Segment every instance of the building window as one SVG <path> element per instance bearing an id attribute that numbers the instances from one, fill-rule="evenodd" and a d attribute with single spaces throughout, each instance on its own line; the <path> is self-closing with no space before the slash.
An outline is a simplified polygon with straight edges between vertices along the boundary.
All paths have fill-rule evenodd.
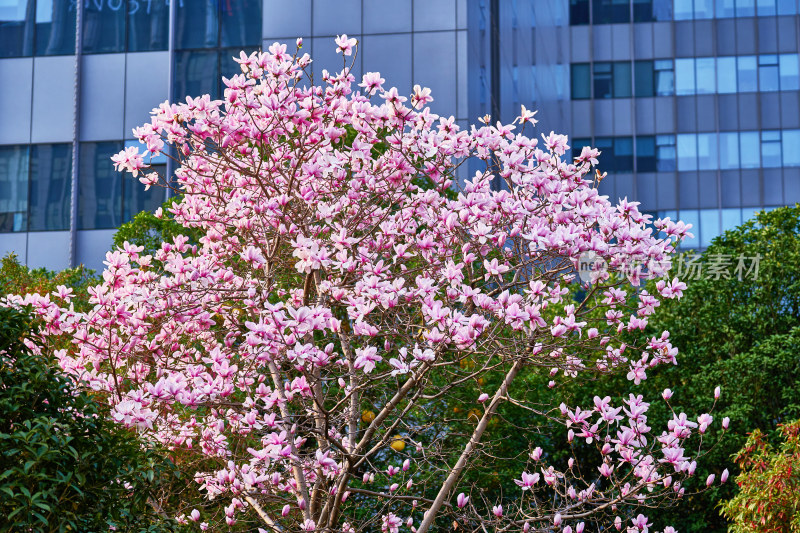
<path id="1" fill-rule="evenodd" d="M 716 57 L 717 92 L 721 94 L 731 94 L 737 92 L 737 80 L 736 57 Z"/>
<path id="2" fill-rule="evenodd" d="M 81 143 L 80 150 L 80 160 L 78 218 L 78 229 L 109 229 L 118 227 L 122 222 L 122 203 L 123 175 L 114 170 L 111 156 L 119 152 L 122 148 L 122 142 L 110 141 L 112 142 L 91 142 Z"/>
<path id="3" fill-rule="evenodd" d="M 600 137 L 595 139 L 595 147 L 601 151 L 598 167 L 604 172 L 617 172 L 621 173 L 633 171 L 633 141 L 632 137 Z"/>
<path id="4" fill-rule="evenodd" d="M 631 77 L 631 66 L 630 62 L 598 62 L 593 64 L 593 86 L 595 99 L 631 97 L 632 82 Z M 584 90 L 578 94 L 586 94 Z M 583 75 L 583 70 L 578 74 Z"/>
<path id="5" fill-rule="evenodd" d="M 778 55 L 760 55 L 758 58 L 758 64 L 759 90 L 763 92 L 770 91 L 778 91 L 780 87 L 779 84 L 779 78 Z"/>
<path id="6" fill-rule="evenodd" d="M 756 56 L 741 56 L 737 58 L 737 92 L 754 92 L 758 91 L 757 68 Z"/>
<path id="7" fill-rule="evenodd" d="M 670 58 L 666 60 L 655 60 L 637 61 L 634 63 L 635 85 L 635 96 L 640 97 L 646 97 L 672 95 L 674 92 L 674 71 L 673 62 Z"/>
<path id="8" fill-rule="evenodd" d="M 578 63 L 571 65 L 571 95 L 572 99 L 587 99 L 591 98 L 591 88 L 590 63 Z"/>
<path id="9" fill-rule="evenodd" d="M 761 164 L 760 158 L 759 141 L 759 131 L 749 131 L 747 132 L 739 132 L 740 150 L 740 168 L 759 168 Z"/>
<path id="10" fill-rule="evenodd" d="M 589 12 L 590 14 L 589 0 L 570 0 L 570 25 L 587 25 L 590 21 Z"/>
<path id="11" fill-rule="evenodd" d="M 127 51 L 132 52 L 167 50 L 168 46 L 169 20 L 169 3 L 165 0 L 129 0 L 127 18 Z"/>
<path id="12" fill-rule="evenodd" d="M 5 0 L 0 6 L 0 58 L 12 57 L 31 56 L 33 47 L 33 36 L 34 4 L 33 0 Z"/>
<path id="13" fill-rule="evenodd" d="M 674 135 L 658 135 L 656 138 L 656 170 L 660 172 L 675 171 L 676 169 L 676 139 Z"/>
<path id="14" fill-rule="evenodd" d="M 218 51 L 182 51 L 175 54 L 175 73 L 173 89 L 174 100 L 183 100 L 187 96 L 195 97 L 205 94 L 211 95 L 212 99 L 220 98 L 219 85 L 220 78 L 219 74 Z"/>
<path id="15" fill-rule="evenodd" d="M 695 75 L 694 58 L 681 58 L 675 60 L 675 91 L 677 95 L 685 95 L 694 94 L 695 90 Z"/>
<path id="16" fill-rule="evenodd" d="M 636 172 L 656 172 L 656 153 L 655 136 L 642 136 L 636 138 Z"/>
<path id="17" fill-rule="evenodd" d="M 697 156 L 698 162 L 696 167 L 700 170 L 711 170 L 719 168 L 718 157 L 718 138 L 716 133 L 697 133 Z"/>
<path id="18" fill-rule="evenodd" d="M 781 151 L 781 132 L 778 130 L 761 131 L 761 159 L 763 168 L 773 168 L 780 167 L 782 163 Z"/>
<path id="19" fill-rule="evenodd" d="M 261 2 L 257 0 L 239 0 L 224 2 L 213 0 L 197 0 L 199 1 L 179 5 L 177 12 L 176 35 L 176 48 L 181 49 L 201 49 L 206 48 L 259 46 L 261 39 Z"/>
<path id="20" fill-rule="evenodd" d="M 621 23 L 630 23 L 630 5 L 628 0 L 592 0 L 592 22 L 596 24 Z"/>
<path id="21" fill-rule="evenodd" d="M 125 36 L 126 10 L 123 0 L 116 2 L 108 0 L 103 0 L 99 2 L 84 2 L 82 47 L 83 53 L 112 53 L 125 51 Z"/>
<path id="22" fill-rule="evenodd" d="M 35 34 L 35 55 L 40 56 L 63 55 L 75 54 L 76 5 L 76 0 L 39 0 L 36 5 Z"/>
<path id="23" fill-rule="evenodd" d="M 52 144 L 32 145 L 31 150 L 30 183 L 29 222 L 29 231 L 64 230 L 69 229 L 72 174 L 72 144 Z"/>
<path id="24" fill-rule="evenodd" d="M 680 171 L 692 171 L 697 170 L 697 134 L 680 134 L 675 137 L 677 137 L 677 169 Z"/>
<path id="25" fill-rule="evenodd" d="M 782 158 L 784 166 L 800 166 L 800 130 L 782 130 Z"/>
<path id="26" fill-rule="evenodd" d="M 12 146 L 0 146 L 0 232 L 18 232 L 27 230 L 28 183 L 29 171 L 29 146 L 14 145 Z"/>
<path id="27" fill-rule="evenodd" d="M 739 137 L 738 132 L 721 132 L 719 135 L 720 169 L 734 169 L 739 168 Z"/>

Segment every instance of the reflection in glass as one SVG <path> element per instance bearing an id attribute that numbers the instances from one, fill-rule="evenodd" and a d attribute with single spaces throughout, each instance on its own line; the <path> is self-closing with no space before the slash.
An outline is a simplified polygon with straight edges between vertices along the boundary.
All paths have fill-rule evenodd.
<path id="1" fill-rule="evenodd" d="M 607 62 L 598 62 L 594 64 L 594 99 L 605 98 L 611 98 L 613 94 L 612 75 L 612 64 Z"/>
<path id="2" fill-rule="evenodd" d="M 261 40 L 261 29 L 262 21 L 260 0 L 226 0 L 221 3 L 220 22 L 221 26 L 220 39 L 220 47 L 233 47 L 258 46 Z"/>
<path id="3" fill-rule="evenodd" d="M 657 170 L 660 172 L 676 170 L 676 140 L 674 135 L 658 135 L 656 138 L 656 144 Z"/>
<path id="4" fill-rule="evenodd" d="M 63 55 L 70 55 L 75 53 L 76 7 L 76 0 L 38 0 L 36 4 L 35 49 L 34 53 L 38 56 Z"/>
<path id="5" fill-rule="evenodd" d="M 711 57 L 705 58 L 698 58 L 695 60 L 696 72 L 696 94 L 712 94 L 716 91 L 715 82 L 715 58 Z"/>
<path id="6" fill-rule="evenodd" d="M 782 135 L 782 144 L 783 142 L 782 157 L 784 166 L 791 166 L 793 167 L 800 166 L 800 130 L 793 129 L 795 130 L 783 130 Z"/>
<path id="7" fill-rule="evenodd" d="M 677 95 L 686 95 L 693 94 L 695 90 L 695 67 L 693 58 L 683 58 L 675 60 L 675 86 Z"/>
<path id="8" fill-rule="evenodd" d="M 674 68 L 672 59 L 666 60 L 657 60 L 654 62 L 656 95 L 661 96 L 670 95 L 674 94 Z"/>
<path id="9" fill-rule="evenodd" d="M 720 159 L 720 169 L 732 169 L 739 168 L 739 136 L 738 132 L 721 132 L 719 135 Z"/>
<path id="10" fill-rule="evenodd" d="M 756 56 L 741 56 L 737 58 L 738 74 L 738 92 L 753 92 L 757 91 Z"/>
<path id="11" fill-rule="evenodd" d="M 740 160 L 741 168 L 758 168 L 760 165 L 760 150 L 758 150 L 759 142 L 759 132 L 755 131 L 748 132 L 739 132 L 740 144 Z"/>
<path id="12" fill-rule="evenodd" d="M 782 162 L 781 151 L 781 132 L 777 130 L 761 131 L 761 148 L 762 168 L 775 168 L 780 167 Z"/>
<path id="13" fill-rule="evenodd" d="M 27 227 L 28 187 L 29 167 L 29 154 L 27 146 L 15 145 L 13 146 L 0 146 L 0 233 L 25 231 Z"/>
<path id="14" fill-rule="evenodd" d="M 213 48 L 218 46 L 219 38 L 219 0 L 195 0 L 191 2 L 179 3 L 177 11 L 176 46 L 179 49 L 204 48 Z"/>
<path id="15" fill-rule="evenodd" d="M 717 148 L 717 135 L 714 133 L 698 133 L 697 139 L 698 169 L 703 170 L 718 169 Z"/>
<path id="16" fill-rule="evenodd" d="M 0 58 L 9 57 L 31 56 L 33 47 L 34 0 L 3 0 L 0 4 Z"/>
<path id="17" fill-rule="evenodd" d="M 758 57 L 759 67 L 759 90 L 764 92 L 771 91 L 779 91 L 778 55 L 762 55 Z"/>
<path id="18" fill-rule="evenodd" d="M 779 58 L 780 86 L 780 90 L 785 91 L 796 90 L 800 89 L 800 83 L 798 73 L 798 54 L 781 54 Z"/>
<path id="19" fill-rule="evenodd" d="M 84 0 L 82 48 L 84 53 L 109 53 L 125 51 L 125 30 L 126 8 L 125 0 Z"/>
<path id="20" fill-rule="evenodd" d="M 169 5 L 168 0 L 128 0 L 128 12 L 127 16 L 128 22 L 127 48 L 129 52 L 166 50 L 168 46 L 169 12 Z"/>
<path id="21" fill-rule="evenodd" d="M 80 150 L 79 196 L 78 207 L 78 229 L 106 229 L 118 227 L 121 223 L 123 179 L 130 179 L 130 175 L 124 175 L 115 171 L 110 157 L 122 150 L 122 142 L 91 142 L 81 143 Z"/>
<path id="22" fill-rule="evenodd" d="M 678 171 L 686 171 L 697 170 L 697 141 L 696 134 L 681 134 L 677 136 Z"/>
<path id="23" fill-rule="evenodd" d="M 52 144 L 32 145 L 31 150 L 30 212 L 29 231 L 62 230 L 69 230 L 72 168 L 72 144 Z"/>
<path id="24" fill-rule="evenodd" d="M 655 20 L 653 12 L 655 8 L 651 0 L 633 0 L 633 22 L 651 22 Z"/>
<path id="25" fill-rule="evenodd" d="M 213 100 L 219 98 L 219 80 L 218 53 L 214 51 L 184 51 L 175 53 L 174 100 L 184 100 L 186 96 L 196 97 L 205 94 L 210 94 Z"/>

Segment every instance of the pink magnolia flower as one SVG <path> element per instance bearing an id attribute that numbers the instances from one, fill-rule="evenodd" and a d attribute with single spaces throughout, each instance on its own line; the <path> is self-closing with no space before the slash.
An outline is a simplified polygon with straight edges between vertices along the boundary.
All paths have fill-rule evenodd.
<path id="1" fill-rule="evenodd" d="M 347 34 L 343 34 L 336 37 L 335 41 L 337 45 L 337 53 L 341 52 L 343 55 L 348 56 L 352 55 L 353 46 L 354 48 L 358 41 L 354 38 L 348 38 Z"/>

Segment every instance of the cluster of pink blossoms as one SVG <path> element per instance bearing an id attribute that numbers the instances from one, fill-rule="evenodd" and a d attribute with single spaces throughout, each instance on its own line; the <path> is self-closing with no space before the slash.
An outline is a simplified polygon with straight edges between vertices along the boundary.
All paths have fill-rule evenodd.
<path id="1" fill-rule="evenodd" d="M 175 178 L 181 197 L 170 210 L 176 221 L 202 235 L 197 243 L 179 236 L 150 255 L 134 244 L 107 253 L 102 283 L 90 289 L 92 311 L 76 313 L 67 293 L 10 297 L 12 305 L 30 304 L 46 323 L 46 340 L 56 347 L 60 366 L 107 399 L 114 419 L 154 441 L 211 459 L 218 468 L 193 474 L 209 498 L 229 498 L 222 517 L 186 508 L 179 518 L 207 529 L 215 521 L 255 520 L 266 531 L 429 531 L 433 522 L 446 515 L 473 529 L 484 523 L 503 531 L 576 531 L 603 520 L 629 532 L 646 533 L 652 525 L 644 515 L 624 514 L 622 510 L 661 501 L 683 492 L 680 479 L 693 473 L 697 463 L 683 443 L 714 422 L 707 413 L 695 422 L 680 412 L 659 435 L 647 426 L 647 403 L 634 393 L 615 407 L 610 398 L 596 398 L 589 408 L 561 406 L 548 413 L 564 422 L 568 436 L 597 446 L 600 467 L 588 475 L 572 462 L 559 471 L 538 447 L 521 467 L 517 500 L 481 507 L 458 489 L 464 469 L 481 467 L 473 460 L 488 425 L 518 374 L 545 371 L 552 385 L 588 374 L 621 371 L 637 386 L 654 366 L 677 361 L 668 333 L 633 344 L 662 300 L 679 297 L 685 285 L 676 279 L 658 281 L 654 295 L 644 289 L 644 281 L 665 275 L 676 241 L 688 235 L 688 226 L 668 219 L 653 221 L 632 202 L 611 203 L 598 193 L 590 172 L 600 152 L 587 148 L 571 161 L 567 137 L 550 132 L 540 140 L 521 131 L 536 122 L 525 108 L 516 122 L 460 129 L 453 119 L 430 112 L 430 90 L 416 86 L 410 101 L 376 73 L 366 73 L 356 93 L 350 69 L 324 74 L 318 86 L 303 81 L 311 60 L 275 43 L 267 52 L 240 56 L 241 74 L 226 80 L 223 101 L 203 96 L 178 104 L 163 103 L 135 133 L 151 155 L 169 151 L 178 163 Z M 422 414 L 452 391 L 490 375 L 500 376 L 500 385 L 480 391 L 474 432 L 456 465 L 429 439 Z M 579 258 L 590 251 L 609 266 L 583 285 L 585 299 L 572 301 Z M 147 170 L 143 156 L 128 148 L 113 160 L 148 186 L 167 182 Z M 356 44 L 344 35 L 336 41 L 344 57 Z M 482 170 L 464 178 L 468 161 L 478 161 Z"/>

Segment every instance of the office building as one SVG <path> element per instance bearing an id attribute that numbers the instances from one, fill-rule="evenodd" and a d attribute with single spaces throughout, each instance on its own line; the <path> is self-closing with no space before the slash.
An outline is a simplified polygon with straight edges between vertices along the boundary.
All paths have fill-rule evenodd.
<path id="1" fill-rule="evenodd" d="M 523 0 L 178 0 L 42 0 L 7 0 L 0 5 L 0 255 L 14 250 L 29 266 L 55 268 L 81 263 L 99 269 L 115 228 L 142 209 L 153 209 L 165 199 L 163 189 L 144 190 L 135 180 L 114 172 L 109 157 L 132 141 L 132 128 L 148 120 L 148 111 L 165 100 L 206 93 L 221 95 L 221 77 L 239 69 L 230 57 L 281 41 L 293 48 L 295 37 L 304 37 L 304 50 L 313 55 L 313 75 L 342 67 L 342 55 L 336 55 L 332 37 L 344 33 L 361 41 L 353 72 L 358 80 L 364 72 L 380 71 L 388 83 L 408 93 L 415 82 L 433 89 L 433 112 L 455 117 L 463 127 L 487 113 L 511 122 L 521 106 L 539 109 L 540 131 L 569 133 L 573 147 L 591 143 L 602 150 L 601 165 L 610 175 L 601 187 L 605 194 L 642 201 L 644 211 L 677 216 L 696 225 L 696 239 L 687 245 L 703 248 L 722 230 L 735 226 L 759 209 L 800 201 L 800 88 L 798 80 L 798 0 Z"/>

